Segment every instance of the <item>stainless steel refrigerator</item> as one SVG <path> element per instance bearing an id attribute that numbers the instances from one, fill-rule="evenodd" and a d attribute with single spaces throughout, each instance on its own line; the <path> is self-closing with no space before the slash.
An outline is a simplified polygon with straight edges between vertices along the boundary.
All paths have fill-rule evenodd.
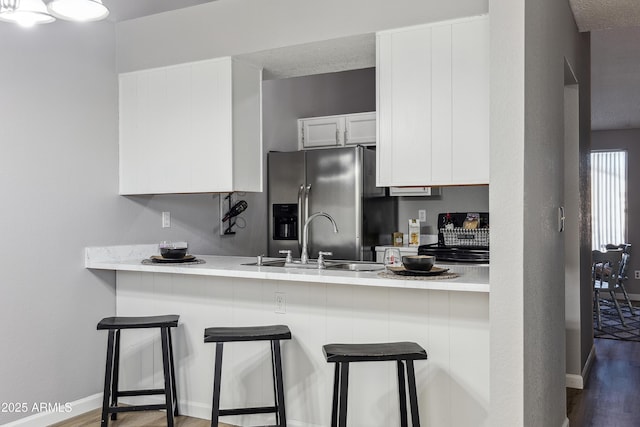
<path id="1" fill-rule="evenodd" d="M 397 212 L 395 198 L 387 196 L 387 189 L 375 187 L 375 151 L 364 146 L 287 152 L 268 152 L 269 256 L 281 256 L 280 250 L 291 250 L 294 258 L 299 257 L 302 244 L 303 227 L 307 218 L 315 212 L 324 212 L 332 216 L 336 222 L 339 232 L 334 234 L 330 221 L 323 217 L 316 218 L 309 224 L 309 258 L 317 258 L 318 251 L 333 251 L 332 259 L 357 260 L 371 261 L 375 259 L 372 247 L 383 241 L 388 241 L 396 226 Z"/>

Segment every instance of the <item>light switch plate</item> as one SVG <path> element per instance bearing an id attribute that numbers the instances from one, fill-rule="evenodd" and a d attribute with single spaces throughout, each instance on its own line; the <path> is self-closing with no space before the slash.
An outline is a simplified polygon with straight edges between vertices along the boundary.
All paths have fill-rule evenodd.
<path id="1" fill-rule="evenodd" d="M 418 218 L 421 223 L 427 222 L 426 221 L 426 210 L 422 209 L 418 211 Z"/>

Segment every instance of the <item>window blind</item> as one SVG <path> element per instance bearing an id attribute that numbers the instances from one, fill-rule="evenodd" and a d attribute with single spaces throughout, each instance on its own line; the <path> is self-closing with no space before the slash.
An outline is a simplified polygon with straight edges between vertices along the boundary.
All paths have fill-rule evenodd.
<path id="1" fill-rule="evenodd" d="M 592 249 L 602 250 L 606 244 L 619 244 L 626 243 L 627 220 L 626 216 L 627 206 L 627 151 L 592 151 L 591 156 L 592 245 Z"/>

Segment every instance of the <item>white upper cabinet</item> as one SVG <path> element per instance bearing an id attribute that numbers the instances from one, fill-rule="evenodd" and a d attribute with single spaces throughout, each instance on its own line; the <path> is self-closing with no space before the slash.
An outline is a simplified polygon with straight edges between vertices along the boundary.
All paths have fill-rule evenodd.
<path id="1" fill-rule="evenodd" d="M 381 32 L 377 34 L 377 110 L 378 114 L 377 167 L 377 186 L 429 186 L 483 184 L 489 184 L 489 28 L 487 15 Z"/>
<path id="2" fill-rule="evenodd" d="M 298 119 L 298 135 L 299 149 L 320 148 L 324 148 L 349 145 L 374 145 L 376 142 L 376 112 L 368 112 L 349 114 L 307 118 Z"/>
<path id="3" fill-rule="evenodd" d="M 343 116 L 329 116 L 327 117 L 322 117 L 302 119 L 298 120 L 299 134 L 299 146 L 301 142 L 301 148 L 306 148 L 327 147 L 343 145 L 343 139 L 345 123 Z"/>
<path id="4" fill-rule="evenodd" d="M 369 112 L 367 113 L 358 113 L 345 115 L 345 133 L 344 135 L 345 145 L 371 145 L 376 143 L 376 112 Z"/>
<path id="5" fill-rule="evenodd" d="M 229 57 L 119 74 L 119 117 L 120 195 L 144 194 L 219 192 L 242 191 L 262 191 L 261 69 Z"/>

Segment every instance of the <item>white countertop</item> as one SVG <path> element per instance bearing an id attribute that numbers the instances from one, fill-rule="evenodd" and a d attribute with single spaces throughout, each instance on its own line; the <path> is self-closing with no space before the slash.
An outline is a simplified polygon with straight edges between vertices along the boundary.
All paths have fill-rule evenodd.
<path id="1" fill-rule="evenodd" d="M 241 264 L 256 262 L 256 257 L 197 255 L 198 259 L 205 260 L 204 264 L 183 265 L 179 264 L 142 264 L 142 260 L 154 255 L 158 255 L 157 245 L 131 245 L 125 246 L 89 247 L 85 249 L 85 267 L 90 269 L 195 275 L 249 278 L 263 280 L 279 280 L 305 282 L 316 282 L 363 286 L 374 286 L 396 288 L 478 292 L 489 293 L 489 266 L 450 264 L 439 263 L 438 266 L 449 268 L 451 272 L 459 274 L 458 278 L 435 280 L 406 280 L 382 278 L 375 272 L 361 272 L 307 269 L 261 266 L 250 266 Z"/>

